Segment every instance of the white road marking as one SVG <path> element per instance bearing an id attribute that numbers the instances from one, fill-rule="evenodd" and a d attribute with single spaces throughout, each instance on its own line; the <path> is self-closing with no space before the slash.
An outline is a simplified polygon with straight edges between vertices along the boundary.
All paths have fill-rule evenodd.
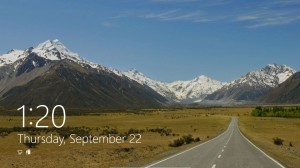
<path id="1" fill-rule="evenodd" d="M 149 168 L 160 163 L 175 157 L 187 152 L 194 149 L 199 147 L 216 139 L 226 133 L 229 129 L 230 125 L 229 125 L 226 131 L 225 131 L 221 134 L 214 138 L 210 140 L 198 145 L 186 150 L 181 152 L 169 157 L 154 163 L 148 166 L 143 167 L 145 168 Z M 225 145 L 224 147 L 226 147 Z"/>
<path id="2" fill-rule="evenodd" d="M 222 152 L 224 152 L 224 149 L 222 149 Z"/>
<path id="3" fill-rule="evenodd" d="M 218 158 L 221 158 L 221 155 L 219 155 Z"/>
<path id="4" fill-rule="evenodd" d="M 230 136 L 227 141 L 226 144 L 227 145 L 230 140 L 233 133 L 234 129 L 233 129 L 230 135 Z"/>
<path id="5" fill-rule="evenodd" d="M 211 167 L 214 168 L 216 167 L 216 164 L 215 164 Z"/>
<path id="6" fill-rule="evenodd" d="M 243 135 L 238 126 L 239 133 L 242 135 L 243 139 L 244 138 L 252 145 L 262 153 L 274 162 L 279 166 L 282 168 L 286 168 L 284 166 L 274 159 L 268 155 L 255 145 Z"/>

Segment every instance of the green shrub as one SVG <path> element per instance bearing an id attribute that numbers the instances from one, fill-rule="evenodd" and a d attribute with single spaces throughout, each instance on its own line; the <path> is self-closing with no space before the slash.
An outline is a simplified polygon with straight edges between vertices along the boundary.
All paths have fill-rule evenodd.
<path id="1" fill-rule="evenodd" d="M 276 138 L 273 138 L 273 143 L 276 145 L 283 145 L 283 142 L 284 140 L 278 137 L 274 137 Z"/>
<path id="2" fill-rule="evenodd" d="M 114 150 L 115 151 L 113 152 L 118 154 L 122 152 L 126 153 L 130 153 L 135 149 L 133 147 L 129 148 L 125 148 L 127 147 L 123 148 L 119 148 Z"/>
<path id="3" fill-rule="evenodd" d="M 89 129 L 86 130 L 86 129 L 78 127 L 68 127 L 64 128 L 64 127 L 59 129 L 55 129 L 55 130 L 59 135 L 60 136 L 65 138 L 66 140 L 69 136 L 70 137 L 71 134 L 77 134 L 75 135 L 80 136 L 82 137 L 90 135 L 90 132 L 88 131 Z"/>
<path id="4" fill-rule="evenodd" d="M 202 140 L 198 137 L 197 136 L 194 140 L 194 142 L 198 142 Z"/>
<path id="5" fill-rule="evenodd" d="M 172 132 L 172 130 L 171 129 L 163 128 L 156 128 L 154 129 L 147 129 L 148 132 L 156 132 L 160 134 L 162 136 L 170 136 Z"/>
<path id="6" fill-rule="evenodd" d="M 278 106 L 270 107 L 265 107 L 263 108 L 259 106 L 252 110 L 251 114 L 252 116 L 263 117 L 276 117 L 293 118 L 300 118 L 300 107 L 276 107 Z"/>
<path id="7" fill-rule="evenodd" d="M 6 132 L 1 132 L 0 135 L 3 139 L 5 136 L 8 136 L 8 133 Z"/>
<path id="8" fill-rule="evenodd" d="M 118 135 L 121 137 L 124 137 L 125 142 L 128 138 L 130 136 L 126 133 L 122 133 Z"/>
<path id="9" fill-rule="evenodd" d="M 193 139 L 192 135 L 188 134 L 190 135 L 186 135 L 182 136 L 182 138 L 186 144 L 190 144 L 190 143 L 194 142 L 194 137 Z"/>
<path id="10" fill-rule="evenodd" d="M 141 134 L 145 132 L 145 130 L 143 129 L 138 129 L 130 128 L 127 132 L 128 136 L 130 134 L 134 134 L 141 133 Z"/>
<path id="11" fill-rule="evenodd" d="M 168 145 L 172 147 L 177 147 L 181 146 L 185 144 L 189 144 L 193 142 L 197 142 L 201 140 L 200 139 L 199 137 L 195 138 L 193 138 L 193 136 L 189 134 L 190 135 L 184 135 L 180 138 L 175 140 Z"/>
<path id="12" fill-rule="evenodd" d="M 172 147 L 178 147 L 183 145 L 184 143 L 184 139 L 180 138 L 181 139 L 177 139 L 170 143 L 169 146 Z"/>
<path id="13" fill-rule="evenodd" d="M 117 129 L 113 128 L 107 128 L 103 130 L 102 134 L 105 135 L 114 134 L 118 134 L 118 133 Z"/>

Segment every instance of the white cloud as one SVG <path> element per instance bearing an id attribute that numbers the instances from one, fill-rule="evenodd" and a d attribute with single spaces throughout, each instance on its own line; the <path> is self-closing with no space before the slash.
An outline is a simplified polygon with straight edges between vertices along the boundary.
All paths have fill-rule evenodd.
<path id="1" fill-rule="evenodd" d="M 131 11 L 129 10 L 109 19 L 119 19 L 133 17 L 137 18 L 150 19 L 168 22 L 169 21 L 177 22 L 181 21 L 197 23 L 201 23 L 214 22 L 218 21 L 230 24 L 239 24 L 244 27 L 253 28 L 290 24 L 299 21 L 300 13 L 300 8 L 295 7 L 297 4 L 300 5 L 300 0 L 285 0 L 263 1 L 254 4 L 250 2 L 248 7 L 244 2 L 242 6 L 237 0 L 164 0 L 149 0 L 149 1 L 158 3 L 150 4 L 153 6 Z M 164 5 L 162 9 L 156 8 L 159 2 L 162 3 L 175 3 L 168 6 Z M 177 4 L 184 2 L 193 2 L 195 3 Z M 108 27 L 111 24 L 105 23 L 104 25 Z"/>
<path id="2" fill-rule="evenodd" d="M 172 11 L 161 12 L 163 13 L 158 13 L 154 14 L 154 13 L 144 15 L 144 18 L 153 19 L 157 19 L 165 21 L 180 20 L 194 20 L 198 17 L 200 16 L 200 12 L 198 11 L 186 13 L 181 13 L 177 10 L 170 10 Z"/>
<path id="3" fill-rule="evenodd" d="M 258 17 L 254 15 L 241 15 L 243 16 L 238 16 L 237 19 L 239 21 L 243 21 L 252 20 L 256 20 Z"/>
<path id="4" fill-rule="evenodd" d="M 250 28 L 256 28 L 268 26 L 277 25 L 281 25 L 288 24 L 294 22 L 298 20 L 300 20 L 300 16 L 298 16 L 293 18 L 283 17 L 271 18 L 267 18 L 257 22 L 258 23 L 248 26 Z"/>
<path id="5" fill-rule="evenodd" d="M 156 19 L 162 21 L 182 21 L 199 22 L 209 22 L 217 20 L 211 16 L 210 18 L 206 16 L 200 11 L 195 11 L 185 12 L 178 10 L 170 10 L 168 11 L 156 13 L 151 13 L 139 16 L 142 18 L 151 19 Z"/>
<path id="6" fill-rule="evenodd" d="M 165 20 L 174 16 L 174 14 L 179 10 L 168 10 L 170 11 L 166 11 L 158 13 L 151 13 L 140 16 L 143 18 L 150 19 L 154 19 Z"/>
<path id="7" fill-rule="evenodd" d="M 262 8 L 264 9 L 258 9 L 245 14 L 240 14 L 240 15 L 236 17 L 235 21 L 242 22 L 248 21 L 247 22 L 248 26 L 246 27 L 251 28 L 256 28 L 268 26 L 275 26 L 289 24 L 298 21 L 300 18 L 300 14 L 298 10 L 291 10 L 275 9 L 277 10 L 266 8 Z"/>

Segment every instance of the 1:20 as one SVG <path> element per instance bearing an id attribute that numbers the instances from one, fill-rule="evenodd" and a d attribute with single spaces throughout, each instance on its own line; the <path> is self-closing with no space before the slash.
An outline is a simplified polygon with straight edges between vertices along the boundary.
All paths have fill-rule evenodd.
<path id="1" fill-rule="evenodd" d="M 52 123 L 54 127 L 58 128 L 62 128 L 64 126 L 66 118 L 66 113 L 65 108 L 61 105 L 56 105 L 52 110 Z M 44 105 L 40 105 L 36 107 L 36 109 L 43 108 L 45 109 L 45 115 L 39 119 L 36 123 L 36 128 L 47 128 L 50 126 L 43 125 L 39 125 L 40 122 L 48 116 L 49 110 L 48 106 Z M 55 115 L 54 117 L 55 111 L 58 108 L 62 109 L 63 117 L 63 123 L 62 121 L 61 125 L 57 125 L 54 119 L 55 119 Z M 17 109 L 18 111 L 21 110 L 22 110 L 23 120 L 22 126 L 25 127 L 25 112 L 26 110 L 25 105 L 24 105 Z M 30 111 L 32 111 L 32 108 L 30 108 Z"/>

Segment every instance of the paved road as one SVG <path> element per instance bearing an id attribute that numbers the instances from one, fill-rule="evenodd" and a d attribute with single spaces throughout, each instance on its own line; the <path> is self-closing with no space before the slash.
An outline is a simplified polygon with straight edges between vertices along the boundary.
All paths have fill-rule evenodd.
<path id="1" fill-rule="evenodd" d="M 180 167 L 203 168 L 283 168 L 283 166 L 275 160 L 268 156 L 255 146 L 248 140 L 243 136 L 239 130 L 236 117 L 233 117 L 230 124 L 225 132 L 217 137 L 207 142 L 190 149 L 177 154 L 170 157 L 146 166 L 146 168 L 155 167 Z"/>

